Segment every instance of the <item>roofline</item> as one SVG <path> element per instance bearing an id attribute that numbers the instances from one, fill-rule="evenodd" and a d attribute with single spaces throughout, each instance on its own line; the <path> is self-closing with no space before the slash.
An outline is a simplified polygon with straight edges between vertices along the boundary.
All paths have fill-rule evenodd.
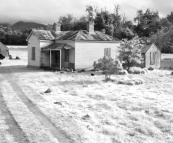
<path id="1" fill-rule="evenodd" d="M 160 52 L 160 50 L 155 44 L 156 43 L 153 43 L 149 46 L 151 47 L 153 44 L 156 48 L 157 47 L 157 48 Z M 144 53 L 147 53 L 150 48 L 149 49 L 146 49 L 148 50 Z"/>
<path id="2" fill-rule="evenodd" d="M 104 41 L 90 40 L 72 40 L 70 41 L 79 42 L 93 42 L 96 43 L 94 42 L 105 43 L 121 43 L 121 41 Z"/>
<path id="3" fill-rule="evenodd" d="M 33 32 L 33 29 L 28 36 L 26 40 L 27 42 L 31 36 Z"/>

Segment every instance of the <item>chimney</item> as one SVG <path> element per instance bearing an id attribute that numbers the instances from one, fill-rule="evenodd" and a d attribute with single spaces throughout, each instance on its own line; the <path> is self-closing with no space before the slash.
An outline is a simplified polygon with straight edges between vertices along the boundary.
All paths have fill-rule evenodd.
<path id="1" fill-rule="evenodd" d="M 105 34 L 106 30 L 104 29 L 102 29 L 101 32 Z"/>
<path id="2" fill-rule="evenodd" d="M 89 21 L 87 29 L 89 33 L 94 33 L 94 21 Z"/>
<path id="3" fill-rule="evenodd" d="M 61 30 L 61 24 L 59 23 L 54 23 L 52 29 L 53 32 L 60 32 Z"/>

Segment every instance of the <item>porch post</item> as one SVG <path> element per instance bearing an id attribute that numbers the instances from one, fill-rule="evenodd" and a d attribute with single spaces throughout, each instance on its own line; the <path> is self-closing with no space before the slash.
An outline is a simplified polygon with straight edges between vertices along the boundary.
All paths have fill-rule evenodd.
<path id="1" fill-rule="evenodd" d="M 51 68 L 51 64 L 52 56 L 51 54 L 52 54 L 50 49 L 50 66 Z"/>
<path id="2" fill-rule="evenodd" d="M 61 48 L 60 50 L 60 71 L 61 69 Z"/>

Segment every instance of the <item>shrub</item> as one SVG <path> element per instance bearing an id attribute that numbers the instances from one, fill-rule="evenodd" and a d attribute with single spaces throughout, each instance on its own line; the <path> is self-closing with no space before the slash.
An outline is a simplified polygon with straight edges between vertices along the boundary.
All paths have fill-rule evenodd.
<path id="1" fill-rule="evenodd" d="M 122 70 L 122 65 L 119 60 L 108 57 L 104 57 L 100 59 L 99 60 L 94 62 L 93 67 L 94 65 L 94 69 L 98 69 L 103 70 L 103 72 L 105 75 L 105 79 L 108 80 L 109 80 L 111 75 L 119 71 L 120 70 Z"/>
<path id="2" fill-rule="evenodd" d="M 155 69 L 151 67 L 149 67 L 149 68 L 147 69 L 151 71 Z"/>
<path id="3" fill-rule="evenodd" d="M 129 69 L 129 73 L 138 74 L 140 74 L 142 70 L 140 67 L 132 67 L 130 68 Z"/>
<path id="4" fill-rule="evenodd" d="M 135 79 L 122 79 L 118 80 L 118 84 L 131 85 L 137 85 L 144 84 L 144 83 L 143 79 L 137 78 Z"/>
<path id="5" fill-rule="evenodd" d="M 130 67 L 137 66 L 142 66 L 143 64 L 143 58 L 141 54 L 141 50 L 143 46 L 144 45 L 140 44 L 139 37 L 138 39 L 137 37 L 129 41 L 126 41 L 122 44 L 121 45 L 119 51 L 119 58 L 122 62 L 123 60 L 123 68 L 129 70 Z"/>

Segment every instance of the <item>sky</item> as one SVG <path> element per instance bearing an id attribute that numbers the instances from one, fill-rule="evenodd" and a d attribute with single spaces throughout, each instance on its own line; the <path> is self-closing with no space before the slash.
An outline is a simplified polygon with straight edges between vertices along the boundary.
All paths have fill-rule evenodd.
<path id="1" fill-rule="evenodd" d="M 173 0 L 0 0 L 0 23 L 8 22 L 9 23 L 14 23 L 18 21 L 29 21 L 41 23 L 46 24 L 51 24 L 58 21 L 59 17 L 68 14 L 73 14 L 74 17 L 79 17 L 88 13 L 84 10 L 86 9 L 86 5 L 90 5 L 99 7 L 100 8 L 106 8 L 109 12 L 113 12 L 114 10 L 114 5 L 119 3 L 120 7 L 120 12 L 125 14 L 128 20 L 133 20 L 136 15 L 137 10 L 141 9 L 145 11 L 148 7 L 149 8 L 154 11 L 159 11 L 159 14 L 162 18 L 173 11 Z"/>

